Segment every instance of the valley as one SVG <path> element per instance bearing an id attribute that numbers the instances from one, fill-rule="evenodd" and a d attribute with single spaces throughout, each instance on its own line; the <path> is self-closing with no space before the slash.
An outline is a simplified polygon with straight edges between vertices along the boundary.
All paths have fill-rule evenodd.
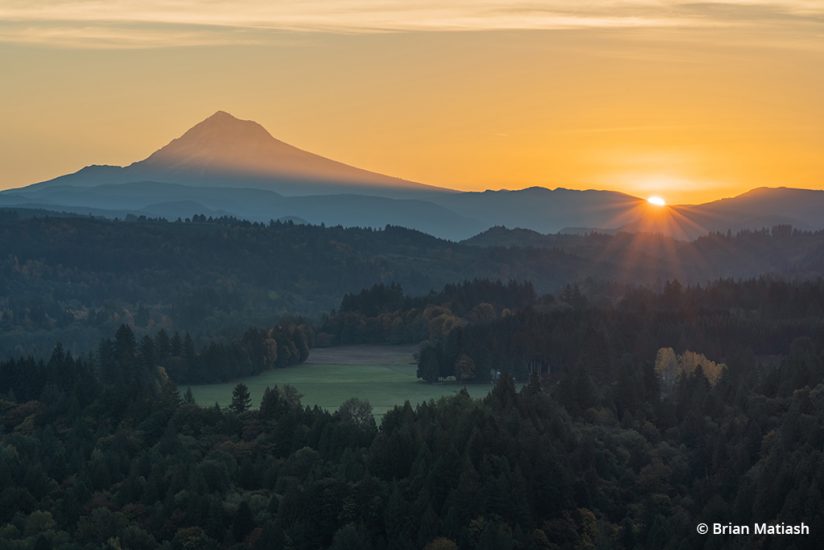
<path id="1" fill-rule="evenodd" d="M 231 403 L 232 390 L 238 382 L 245 384 L 249 389 L 253 405 L 257 408 L 266 387 L 292 385 L 302 396 L 302 404 L 316 407 L 333 412 L 352 397 L 368 401 L 378 422 L 386 412 L 409 401 L 413 408 L 423 402 L 457 394 L 463 387 L 473 398 L 481 398 L 487 395 L 492 386 L 488 384 L 473 384 L 465 385 L 452 381 L 429 384 L 418 379 L 416 373 L 417 363 L 413 356 L 418 346 L 348 346 L 313 349 L 305 363 L 291 367 L 270 370 L 255 376 L 218 384 L 190 385 L 194 400 L 203 407 L 217 403 L 224 408 Z M 181 385 L 181 392 L 187 388 Z"/>

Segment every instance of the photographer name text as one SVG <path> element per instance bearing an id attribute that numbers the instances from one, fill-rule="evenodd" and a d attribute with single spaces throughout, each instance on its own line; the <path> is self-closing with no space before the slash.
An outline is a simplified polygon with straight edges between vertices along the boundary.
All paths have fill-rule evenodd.
<path id="1" fill-rule="evenodd" d="M 704 523 L 698 525 L 697 529 L 700 534 L 727 535 L 810 535 L 810 529 L 808 525 L 802 522 L 798 524 L 772 523 L 755 523 L 751 525 L 739 525 L 727 523 L 713 523 L 709 526 Z"/>

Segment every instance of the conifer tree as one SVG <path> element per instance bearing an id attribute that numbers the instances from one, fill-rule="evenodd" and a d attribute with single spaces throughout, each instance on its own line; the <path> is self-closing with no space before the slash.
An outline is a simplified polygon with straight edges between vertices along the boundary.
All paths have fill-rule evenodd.
<path id="1" fill-rule="evenodd" d="M 235 386 L 233 393 L 232 400 L 229 408 L 234 412 L 238 414 L 245 412 L 250 408 L 251 402 L 250 394 L 247 385 L 240 383 Z"/>

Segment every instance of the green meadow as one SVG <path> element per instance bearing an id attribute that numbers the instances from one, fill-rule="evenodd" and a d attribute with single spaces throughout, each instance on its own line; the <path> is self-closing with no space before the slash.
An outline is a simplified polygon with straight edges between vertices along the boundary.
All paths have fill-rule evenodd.
<path id="1" fill-rule="evenodd" d="M 375 415 L 380 417 L 396 405 L 401 405 L 407 400 L 414 405 L 425 401 L 456 394 L 463 386 L 454 383 L 427 384 L 417 379 L 413 353 L 416 348 L 407 346 L 349 346 L 343 347 L 313 349 L 307 363 L 286 368 L 276 369 L 254 376 L 223 383 L 191 386 L 192 393 L 197 403 L 206 406 L 217 403 L 224 407 L 230 403 L 233 387 L 241 381 L 249 387 L 254 408 L 258 406 L 266 386 L 292 384 L 302 395 L 303 405 L 316 405 L 327 410 L 336 410 L 345 400 L 355 397 L 369 401 Z M 491 390 L 488 384 L 466 386 L 469 393 L 474 398 L 484 397 Z"/>

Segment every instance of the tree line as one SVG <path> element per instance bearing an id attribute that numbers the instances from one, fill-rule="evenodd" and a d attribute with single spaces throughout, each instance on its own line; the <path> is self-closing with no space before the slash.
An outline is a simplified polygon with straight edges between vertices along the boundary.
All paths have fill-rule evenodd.
<path id="1" fill-rule="evenodd" d="M 487 322 L 535 304 L 537 295 L 533 285 L 528 282 L 475 279 L 446 285 L 440 290 L 417 296 L 406 295 L 400 283 L 383 284 L 378 283 L 357 293 L 345 294 L 339 307 L 323 317 L 317 327 L 317 342 L 319 346 L 358 344 L 414 344 L 447 332 L 457 325 L 469 322 Z"/>
<path id="2" fill-rule="evenodd" d="M 122 325 L 113 337 L 102 340 L 96 351 L 75 358 L 59 343 L 48 360 L 40 360 L 29 357 L 0 361 L 0 392 L 25 401 L 36 399 L 47 389 L 64 392 L 83 391 L 73 381 L 66 379 L 67 373 L 75 371 L 86 374 L 80 378 L 87 381 L 94 379 L 109 385 L 129 387 L 147 391 L 164 379 L 177 384 L 193 384 L 221 382 L 261 373 L 266 370 L 303 363 L 308 357 L 313 338 L 312 328 L 303 322 L 284 322 L 266 329 L 249 328 L 239 338 L 209 342 L 198 348 L 189 334 L 174 332 L 171 336 L 164 330 L 138 339 L 130 326 Z"/>
<path id="3" fill-rule="evenodd" d="M 766 360 L 787 353 L 795 339 L 806 337 L 818 339 L 824 330 L 824 280 L 790 281 L 760 278 L 744 281 L 722 280 L 706 285 L 682 285 L 676 281 L 667 282 L 659 292 L 644 288 L 630 289 L 619 300 L 593 301 L 576 286 L 570 286 L 556 296 L 542 296 L 529 307 L 485 323 L 457 322 L 447 331 L 432 336 L 422 345 L 418 362 L 418 377 L 431 382 L 451 378 L 469 382 L 488 382 L 500 373 L 507 373 L 524 382 L 532 371 L 558 379 L 581 376 L 583 372 L 604 382 L 617 381 L 624 363 L 654 362 L 661 348 L 672 348 L 679 354 L 700 354 L 706 361 L 726 363 L 742 354 L 749 353 Z"/>

